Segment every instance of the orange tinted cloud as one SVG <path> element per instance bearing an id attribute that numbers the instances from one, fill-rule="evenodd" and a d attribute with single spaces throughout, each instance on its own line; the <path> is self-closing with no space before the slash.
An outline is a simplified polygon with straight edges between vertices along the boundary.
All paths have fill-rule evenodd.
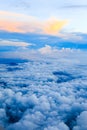
<path id="1" fill-rule="evenodd" d="M 33 23 L 17 22 L 9 21 L 0 20 L 0 30 L 2 30 L 10 32 L 17 32 L 22 33 L 33 32 L 37 32 L 37 31 L 39 27 L 37 27 L 37 24 Z"/>
<path id="2" fill-rule="evenodd" d="M 0 30 L 2 30 L 10 32 L 18 32 L 22 33 L 31 32 L 35 31 L 37 26 L 37 21 L 35 17 L 26 15 L 24 14 L 19 14 L 11 12 L 1 11 L 0 12 Z"/>
<path id="3" fill-rule="evenodd" d="M 60 21 L 56 19 L 52 19 L 48 21 L 44 28 L 44 32 L 48 34 L 54 34 L 54 35 L 58 34 L 58 33 L 67 23 L 67 21 L 65 20 Z"/>
<path id="4" fill-rule="evenodd" d="M 20 23 L 16 22 L 13 22 L 0 20 L 0 30 L 2 30 L 12 32 L 23 32 L 23 30 L 19 29 Z"/>
<path id="5" fill-rule="evenodd" d="M 12 32 L 16 32 L 25 33 L 30 32 L 39 33 L 43 33 L 48 34 L 57 35 L 60 30 L 65 26 L 67 22 L 65 20 L 61 21 L 60 21 L 56 19 L 50 19 L 47 21 L 42 22 L 38 20 L 34 17 L 22 14 L 11 13 L 11 12 L 0 11 L 0 30 L 2 30 Z"/>
<path id="6" fill-rule="evenodd" d="M 17 13 L 5 11 L 0 11 L 0 20 L 5 20 L 14 21 L 18 21 L 22 22 L 26 21 L 24 22 L 33 21 L 31 20 L 35 21 L 37 19 L 34 17 L 29 15 Z"/>

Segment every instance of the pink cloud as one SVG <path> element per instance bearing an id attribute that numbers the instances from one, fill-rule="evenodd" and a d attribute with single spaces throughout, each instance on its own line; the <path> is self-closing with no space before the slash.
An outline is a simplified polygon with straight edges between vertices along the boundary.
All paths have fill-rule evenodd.
<path id="1" fill-rule="evenodd" d="M 2 11 L 0 11 L 0 18 L 1 16 L 0 23 L 0 30 L 2 30 L 12 32 L 16 32 L 25 33 L 30 32 L 46 34 L 57 35 L 60 30 L 66 25 L 66 20 L 64 20 L 52 19 L 52 18 L 48 20 L 42 21 L 38 20 L 36 17 L 30 16 L 23 14 L 18 14 L 10 12 Z"/>

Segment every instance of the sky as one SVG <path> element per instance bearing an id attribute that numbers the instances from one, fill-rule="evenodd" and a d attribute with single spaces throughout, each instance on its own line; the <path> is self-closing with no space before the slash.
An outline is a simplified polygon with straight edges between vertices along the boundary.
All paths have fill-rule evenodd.
<path id="1" fill-rule="evenodd" d="M 60 37 L 63 39 L 71 39 L 71 43 L 74 40 L 78 41 L 82 41 L 84 44 L 84 41 L 83 34 L 87 35 L 87 1 L 85 0 L 81 1 L 77 0 L 54 0 L 31 0 L 33 1 L 25 0 L 17 0 L 15 3 L 15 0 L 8 0 L 10 1 L 4 0 L 0 0 L 0 32 L 16 33 L 25 34 L 33 33 L 34 34 L 47 35 Z M 4 45 L 3 42 L 0 44 Z M 13 47 L 13 42 L 12 45 Z M 2 39 L 1 37 L 0 39 Z"/>

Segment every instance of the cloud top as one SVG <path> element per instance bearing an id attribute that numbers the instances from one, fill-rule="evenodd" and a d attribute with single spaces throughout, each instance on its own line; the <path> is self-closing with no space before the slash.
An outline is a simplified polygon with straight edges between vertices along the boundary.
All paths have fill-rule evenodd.
<path id="1" fill-rule="evenodd" d="M 53 50 L 54 54 L 53 56 L 43 55 L 42 54 L 28 51 L 28 55 L 26 55 L 26 52 L 22 53 L 21 54 L 21 59 L 26 59 L 28 56 L 28 60 L 27 62 L 23 61 L 21 63 L 19 57 L 21 52 L 11 53 L 9 55 L 8 51 L 5 56 L 10 55 L 11 59 L 6 59 L 3 55 L 4 65 L 1 61 L 0 63 L 0 126 L 1 126 L 7 130 L 20 130 L 18 129 L 25 130 L 42 130 L 70 130 L 68 129 L 77 130 L 86 130 L 87 128 L 87 104 L 86 100 L 87 90 L 86 92 L 87 86 L 87 59 L 86 61 L 87 56 L 87 52 L 78 51 L 76 50 L 72 51 L 68 50 L 58 50 L 55 55 L 55 51 Z M 52 48 L 48 46 L 46 46 L 47 50 L 51 50 L 51 54 L 52 52 Z M 5 59 L 8 62 L 6 63 L 5 64 Z M 17 56 L 14 58 L 15 54 Z"/>

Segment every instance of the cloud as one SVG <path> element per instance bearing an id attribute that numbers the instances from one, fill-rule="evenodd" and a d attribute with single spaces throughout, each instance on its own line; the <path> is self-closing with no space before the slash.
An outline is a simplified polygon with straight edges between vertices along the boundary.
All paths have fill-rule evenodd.
<path id="1" fill-rule="evenodd" d="M 69 40 L 75 42 L 76 42 L 77 40 L 78 44 L 82 41 L 86 41 L 85 40 L 81 34 L 75 33 L 69 33 L 65 32 L 61 32 L 57 35 L 60 37 L 64 39 L 65 40 Z M 84 45 L 84 42 L 83 43 Z"/>
<path id="2" fill-rule="evenodd" d="M 64 20 L 60 21 L 55 18 L 52 18 L 48 20 L 44 28 L 44 32 L 48 34 L 57 35 L 58 33 L 58 31 L 59 33 L 61 29 L 66 25 L 68 21 Z"/>
<path id="3" fill-rule="evenodd" d="M 87 130 L 87 111 L 84 111 L 78 116 L 77 121 L 77 126 L 75 126 L 73 130 Z"/>
<path id="4" fill-rule="evenodd" d="M 77 130 L 83 130 L 83 128 L 87 128 L 86 122 L 87 118 L 87 101 L 86 103 L 87 93 L 86 89 L 87 87 L 87 62 L 86 58 L 87 56 L 87 52 L 84 52 L 75 50 L 72 52 L 67 53 L 66 51 L 61 51 L 61 56 L 60 53 L 56 53 L 56 57 L 48 57 L 48 55 L 43 56 L 39 54 L 37 55 L 34 53 L 37 58 L 37 59 L 32 58 L 31 53 L 32 52 L 28 51 L 28 55 L 29 61 L 25 62 L 21 62 L 17 59 L 20 54 L 21 53 L 23 58 L 23 56 L 27 55 L 20 52 L 18 52 L 18 56 L 14 59 L 13 55 L 13 51 L 11 54 L 10 52 L 11 58 L 11 59 L 7 58 L 7 60 L 8 64 L 5 64 L 1 63 L 0 66 L 0 125 L 7 130 L 19 130 L 17 129 L 26 130 L 41 130 L 39 129 L 46 130 L 70 130 L 68 129 Z M 6 60 L 4 57 L 1 59 Z"/>
<path id="5" fill-rule="evenodd" d="M 45 46 L 45 47 L 40 48 L 38 51 L 42 54 L 50 54 L 54 52 L 56 53 L 57 51 L 57 49 L 50 47 L 52 46 L 46 45 Z"/>
<path id="6" fill-rule="evenodd" d="M 48 34 L 53 35 L 57 35 L 60 30 L 66 25 L 67 21 L 65 20 L 59 20 L 55 18 L 52 18 L 48 20 L 42 21 L 41 21 L 38 19 L 34 17 L 26 15 L 18 14 L 9 12 L 1 11 L 0 12 L 0 18 L 1 16 L 0 25 L 0 30 L 2 30 L 12 32 L 28 33 L 30 32 L 35 33 Z"/>
<path id="7" fill-rule="evenodd" d="M 3 1 L 2 3 L 1 1 L 1 5 L 3 8 L 3 9 L 7 10 L 5 9 L 9 9 L 10 6 L 10 10 L 12 10 L 19 11 L 24 10 L 24 11 L 29 9 L 30 7 L 30 1 L 26 0 L 18 0 L 16 3 L 15 0 L 11 0 L 8 2 L 4 0 Z"/>
<path id="8" fill-rule="evenodd" d="M 87 9 L 87 5 L 66 5 L 68 6 L 64 6 L 61 8 L 72 9 L 82 9 L 80 8 L 84 9 Z"/>
<path id="9" fill-rule="evenodd" d="M 2 30 L 12 32 L 25 32 L 20 29 L 19 30 L 19 25 L 20 27 L 21 23 L 15 22 L 5 21 L 1 21 L 0 19 L 0 30 Z"/>
<path id="10" fill-rule="evenodd" d="M 68 129 L 77 130 L 86 130 L 87 128 L 87 104 L 86 100 L 87 90 L 86 92 L 87 86 L 87 59 L 86 61 L 87 56 L 87 52 L 85 52 L 74 50 L 72 54 L 72 52 L 69 52 L 66 56 L 66 52 L 62 51 L 60 55 L 56 52 L 56 57 L 49 57 L 45 55 L 45 56 L 39 55 L 41 54 L 35 55 L 37 59 L 32 58 L 31 55 L 30 50 L 28 53 L 29 61 L 20 63 L 20 61 L 14 64 L 14 60 L 18 58 L 19 55 L 13 60 L 10 59 L 10 62 L 7 64 L 0 64 L 0 125 L 7 130 L 19 130 L 17 129 L 26 130 L 42 130 L 70 130 Z M 12 57 L 13 53 L 11 53 Z M 61 80 L 61 82 L 57 81 Z M 24 56 L 24 54 L 21 55 Z M 21 53 L 20 51 L 19 54 Z M 8 63 L 8 58 L 7 61 Z M 83 61 L 84 58 L 84 63 Z"/>
<path id="11" fill-rule="evenodd" d="M 43 31 L 41 26 L 40 26 L 38 22 L 33 22 L 35 21 L 31 22 L 27 23 L 29 22 L 18 22 L 4 21 L 0 21 L 0 30 L 11 32 L 25 33 L 39 33 L 37 32 L 41 33 Z"/>
<path id="12" fill-rule="evenodd" d="M 18 13 L 7 11 L 0 11 L 0 21 L 3 21 L 1 20 L 5 21 L 4 20 L 9 21 L 10 21 L 13 22 L 11 21 L 16 22 L 25 22 L 32 21 L 36 21 L 36 17 L 24 14 L 20 13 Z"/>
<path id="13" fill-rule="evenodd" d="M 18 3 L 15 3 L 15 0 L 13 1 L 13 8 L 14 6 L 17 10 L 18 9 L 22 8 L 26 10 L 28 8 L 29 10 L 30 6 L 30 1 L 26 0 L 20 0 L 16 2 Z M 10 4 L 11 5 L 12 7 L 12 4 Z"/>
<path id="14" fill-rule="evenodd" d="M 35 17 L 22 14 L 9 12 L 4 11 L 0 11 L 0 18 L 1 16 L 0 25 L 0 30 L 2 30 L 10 32 L 18 32 L 22 33 L 31 32 L 33 31 L 34 33 L 37 29 L 37 25 L 39 29 L 39 23 L 37 19 Z"/>
<path id="15" fill-rule="evenodd" d="M 23 47 L 31 46 L 33 44 L 24 42 L 16 41 L 4 40 L 0 40 L 0 46 L 10 46 Z"/>

